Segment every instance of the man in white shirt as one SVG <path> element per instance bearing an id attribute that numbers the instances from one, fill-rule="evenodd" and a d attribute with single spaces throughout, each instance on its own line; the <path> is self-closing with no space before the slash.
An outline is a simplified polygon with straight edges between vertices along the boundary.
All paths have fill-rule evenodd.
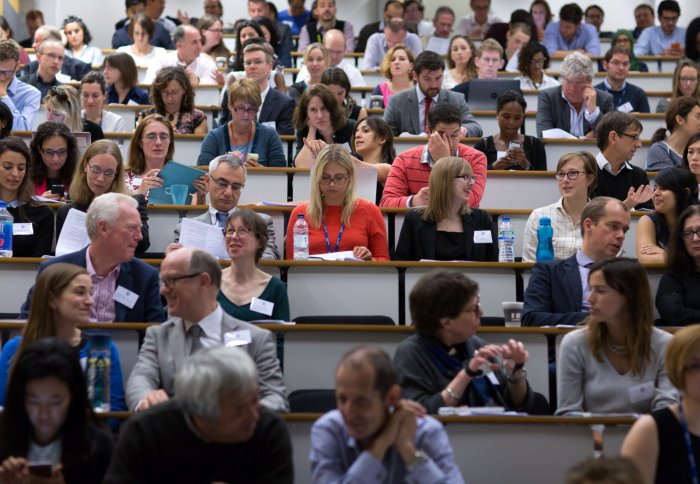
<path id="1" fill-rule="evenodd" d="M 189 25 L 183 25 L 176 28 L 174 38 L 176 50 L 156 59 L 149 67 L 144 80 L 144 84 L 151 84 L 161 68 L 168 66 L 180 66 L 184 67 L 192 85 L 196 86 L 200 84 L 207 85 L 223 83 L 223 77 L 217 69 L 215 61 L 206 54 L 202 53 L 202 45 L 201 34 L 196 27 Z"/>
<path id="2" fill-rule="evenodd" d="M 455 29 L 455 34 L 464 35 L 474 39 L 482 39 L 490 27 L 495 23 L 503 22 L 500 18 L 495 15 L 490 13 L 491 0 L 470 0 L 470 6 L 474 14 L 460 18 Z"/>
<path id="3" fill-rule="evenodd" d="M 366 83 L 359 69 L 358 69 L 344 57 L 345 53 L 345 38 L 343 32 L 337 29 L 333 29 L 326 32 L 323 37 L 323 44 L 329 50 L 330 56 L 330 66 L 341 68 L 347 75 L 350 82 L 351 86 L 366 86 Z M 308 81 L 309 77 L 308 69 L 304 65 L 300 70 L 296 78 L 297 81 Z"/>

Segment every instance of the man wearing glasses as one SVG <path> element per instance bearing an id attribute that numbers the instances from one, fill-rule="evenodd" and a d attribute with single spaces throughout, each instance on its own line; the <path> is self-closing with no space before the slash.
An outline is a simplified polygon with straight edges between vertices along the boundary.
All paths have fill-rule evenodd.
<path id="1" fill-rule="evenodd" d="M 288 405 L 282 373 L 276 355 L 275 343 L 271 332 L 239 320 L 225 313 L 217 301 L 221 277 L 221 269 L 217 260 L 205 251 L 191 248 L 180 248 L 167 254 L 161 265 L 160 277 L 161 293 L 167 301 L 169 319 L 162 324 L 148 328 L 138 358 L 126 384 L 126 399 L 129 410 L 141 411 L 170 399 L 174 394 L 174 377 L 185 358 L 203 348 L 210 348 L 223 345 L 238 346 L 247 351 L 255 363 L 261 405 L 276 411 L 288 411 Z"/>
<path id="2" fill-rule="evenodd" d="M 644 90 L 637 86 L 626 81 L 626 79 L 629 74 L 630 66 L 630 55 L 626 48 L 620 46 L 616 46 L 608 50 L 605 55 L 605 59 L 603 65 L 607 73 L 607 79 L 593 87 L 600 90 L 607 92 L 613 96 L 614 105 L 616 110 L 625 113 L 635 112 L 644 113 L 649 113 L 650 109 L 648 99 Z"/>
<path id="3" fill-rule="evenodd" d="M 649 55 L 658 56 L 662 55 L 669 56 L 682 56 L 685 42 L 686 28 L 676 27 L 681 13 L 679 4 L 674 0 L 664 0 L 658 4 L 657 10 L 660 26 L 654 26 L 645 28 L 640 35 L 634 46 L 634 52 L 636 56 L 642 56 Z"/>
<path id="4" fill-rule="evenodd" d="M 383 32 L 373 34 L 368 38 L 364 59 L 364 69 L 369 70 L 377 70 L 388 50 L 397 45 L 402 44 L 409 48 L 416 56 L 423 51 L 422 43 L 419 37 L 413 33 L 407 32 L 403 18 L 391 18 L 386 24 Z"/>
<path id="5" fill-rule="evenodd" d="M 34 114 L 39 110 L 41 95 L 38 89 L 16 78 L 15 74 L 19 66 L 19 48 L 12 39 L 0 40 L 0 100 L 11 110 L 13 117 L 12 130 L 31 130 L 33 126 Z"/>
<path id="6" fill-rule="evenodd" d="M 36 72 L 24 76 L 21 80 L 35 87 L 40 91 L 42 100 L 46 96 L 49 90 L 53 87 L 62 84 L 58 77 L 62 77 L 65 80 L 69 80 L 68 76 L 61 74 L 61 71 L 65 57 L 65 48 L 61 42 L 52 38 L 48 38 L 39 45 L 37 52 L 37 68 Z"/>

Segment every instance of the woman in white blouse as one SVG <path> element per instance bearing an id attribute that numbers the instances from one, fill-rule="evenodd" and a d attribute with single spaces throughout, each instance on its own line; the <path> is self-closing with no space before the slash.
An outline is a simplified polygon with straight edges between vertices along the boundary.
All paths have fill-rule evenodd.
<path id="1" fill-rule="evenodd" d="M 146 68 L 157 58 L 165 55 L 166 51 L 161 47 L 155 47 L 149 43 L 155 32 L 155 24 L 151 18 L 144 13 L 139 13 L 134 16 L 128 27 L 128 33 L 134 44 L 119 47 L 116 51 L 126 53 L 132 57 L 137 67 Z"/>
<path id="2" fill-rule="evenodd" d="M 91 71 L 82 78 L 80 85 L 81 102 L 82 104 L 81 117 L 99 125 L 102 129 L 103 133 L 128 132 L 133 131 L 134 126 L 126 127 L 122 117 L 112 112 L 103 110 L 103 107 L 106 100 L 106 84 L 103 75 L 97 71 Z"/>
<path id="3" fill-rule="evenodd" d="M 81 18 L 74 16 L 68 16 L 63 23 L 63 28 L 67 41 L 66 55 L 87 63 L 93 66 L 100 66 L 103 64 L 104 56 L 99 48 L 94 46 L 89 45 L 92 38 L 87 27 Z"/>
<path id="4" fill-rule="evenodd" d="M 545 70 L 549 67 L 549 62 L 550 58 L 546 48 L 537 42 L 530 42 L 521 49 L 519 55 L 518 70 L 523 75 L 516 77 L 520 82 L 520 88 L 523 90 L 541 90 L 557 86 L 560 84 L 557 80 L 545 74 Z"/>

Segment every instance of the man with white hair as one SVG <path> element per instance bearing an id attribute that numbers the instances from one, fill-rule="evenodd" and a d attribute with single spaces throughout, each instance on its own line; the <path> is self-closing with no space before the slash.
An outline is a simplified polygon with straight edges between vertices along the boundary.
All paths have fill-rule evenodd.
<path id="1" fill-rule="evenodd" d="M 341 30 L 333 29 L 326 32 L 323 37 L 323 45 L 328 49 L 330 57 L 329 59 L 330 67 L 337 67 L 343 70 L 347 75 L 352 87 L 366 86 L 366 82 L 361 73 L 354 65 L 345 58 L 345 36 Z M 297 81 L 309 81 L 309 73 L 305 64 L 300 70 L 296 78 Z"/>
<path id="2" fill-rule="evenodd" d="M 129 419 L 122 430 L 118 444 L 103 483 L 197 482 L 293 483 L 292 447 L 289 434 L 282 418 L 259 404 L 256 366 L 249 354 L 238 348 L 220 346 L 202 350 L 184 360 L 175 377 L 176 398 Z"/>
<path id="3" fill-rule="evenodd" d="M 134 257 L 135 249 L 142 238 L 140 214 L 137 209 L 139 203 L 130 196 L 118 193 L 107 193 L 95 198 L 88 209 L 86 219 L 86 225 L 90 242 L 88 246 L 78 251 L 53 258 L 41 263 L 39 267 L 39 273 L 51 265 L 59 262 L 70 263 L 86 268 L 92 280 L 94 303 L 90 310 L 90 320 L 94 322 L 161 322 L 165 319 L 159 291 L 158 273 L 153 267 Z M 27 318 L 32 296 L 32 288 L 29 292 L 27 298 L 20 311 L 20 319 Z"/>
<path id="4" fill-rule="evenodd" d="M 537 136 L 542 137 L 545 130 L 558 128 L 569 133 L 573 136 L 595 138 L 595 130 L 603 115 L 615 109 L 613 95 L 593 87 L 592 82 L 595 71 L 591 59 L 579 52 L 573 52 L 565 57 L 562 64 L 560 77 L 561 85 L 540 91 L 538 95 L 538 108 L 536 116 Z"/>

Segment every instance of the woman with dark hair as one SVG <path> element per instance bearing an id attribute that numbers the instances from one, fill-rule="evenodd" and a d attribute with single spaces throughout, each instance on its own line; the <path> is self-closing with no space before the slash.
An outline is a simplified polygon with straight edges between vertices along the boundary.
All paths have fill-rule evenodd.
<path id="1" fill-rule="evenodd" d="M 518 70 L 522 75 L 515 78 L 520 81 L 520 88 L 523 90 L 541 90 L 553 87 L 559 86 L 559 81 L 547 75 L 545 71 L 549 68 L 550 58 L 548 51 L 543 45 L 537 42 L 530 42 L 521 49 L 518 61 Z"/>
<path id="2" fill-rule="evenodd" d="M 655 184 L 653 200 L 655 212 L 642 216 L 637 224 L 636 243 L 637 257 L 642 264 L 666 264 L 666 250 L 669 243 L 670 235 L 676 228 L 679 214 L 691 205 L 698 203 L 698 185 L 694 175 L 687 170 L 675 167 L 666 169 L 658 174 L 654 180 Z"/>
<path id="3" fill-rule="evenodd" d="M 149 96 L 147 91 L 138 87 L 138 77 L 136 65 L 132 56 L 123 52 L 116 52 L 105 57 L 103 73 L 106 82 L 108 86 L 107 93 L 107 104 L 132 104 L 145 105 L 149 104 Z"/>
<path id="4" fill-rule="evenodd" d="M 594 263 L 588 275 L 590 314 L 582 323 L 584 327 L 566 334 L 561 343 L 557 365 L 557 388 L 558 402 L 556 416 L 580 412 L 609 413 L 648 413 L 675 403 L 677 399 L 676 393 L 663 367 L 664 350 L 672 335 L 653 326 L 653 301 L 646 270 L 638 261 L 627 258 L 611 258 Z"/>
<path id="5" fill-rule="evenodd" d="M 104 133 L 101 126 L 81 116 L 81 105 L 79 92 L 71 86 L 65 85 L 58 85 L 51 88 L 48 92 L 43 101 L 46 109 L 46 120 L 65 124 L 73 132 L 88 132 L 91 136 L 91 143 L 104 138 Z"/>
<path id="6" fill-rule="evenodd" d="M 4 103 L 0 103 L 0 139 L 7 138 L 11 133 L 14 119 L 13 115 L 11 111 Z"/>
<path id="7" fill-rule="evenodd" d="M 217 299 L 224 311 L 234 317 L 244 321 L 265 320 L 273 320 L 290 321 L 289 303 L 285 284 L 279 279 L 259 269 L 257 265 L 263 255 L 268 239 L 267 223 L 252 210 L 242 207 L 231 214 L 226 223 L 224 231 L 226 249 L 232 264 L 223 270 L 220 289 Z M 256 300 L 273 304 L 269 313 L 260 312 L 261 305 L 251 306 Z"/>
<path id="8" fill-rule="evenodd" d="M 72 15 L 63 20 L 63 31 L 66 37 L 66 55 L 94 66 L 102 66 L 104 60 L 104 56 L 99 48 L 94 46 L 89 45 L 92 39 L 90 32 L 82 19 Z"/>
<path id="9" fill-rule="evenodd" d="M 383 186 L 389 173 L 393 161 L 396 157 L 393 141 L 393 135 L 391 128 L 381 116 L 368 116 L 357 123 L 350 142 L 351 149 L 361 166 L 367 166 L 375 168 L 377 172 L 377 191 L 376 204 L 378 205 L 383 193 Z"/>
<path id="10" fill-rule="evenodd" d="M 357 104 L 350 93 L 351 85 L 346 73 L 340 68 L 334 67 L 330 67 L 324 70 L 320 83 L 326 85 L 336 96 L 341 107 L 344 111 L 347 118 L 356 122 L 367 117 L 367 110 Z"/>
<path id="11" fill-rule="evenodd" d="M 639 60 L 634 53 L 634 43 L 635 39 L 633 34 L 630 30 L 620 29 L 614 32 L 611 43 L 611 48 L 619 46 L 627 50 L 629 54 L 630 68 L 629 66 L 629 71 L 648 72 L 648 66 L 644 63 L 639 61 Z M 603 71 L 602 66 L 602 61 L 599 61 L 599 71 Z"/>
<path id="12" fill-rule="evenodd" d="M 695 17 L 689 24 L 686 30 L 685 45 L 685 57 L 696 62 L 700 62 L 700 17 Z"/>
<path id="13" fill-rule="evenodd" d="M 685 148 L 683 158 L 683 168 L 688 169 L 695 177 L 700 187 L 700 131 L 690 136 Z"/>
<path id="14" fill-rule="evenodd" d="M 388 106 L 389 98 L 394 94 L 413 88 L 414 84 L 412 73 L 413 74 L 414 56 L 411 50 L 401 43 L 390 48 L 384 56 L 379 67 L 380 72 L 388 80 L 379 84 L 372 90 L 372 95 L 381 95 L 383 98 L 383 107 Z"/>
<path id="15" fill-rule="evenodd" d="M 257 37 L 263 39 L 264 39 L 264 35 L 259 23 L 254 20 L 245 20 L 239 25 L 236 35 L 236 53 L 233 71 L 244 71 L 243 56 L 243 50 L 245 42 L 249 39 Z"/>
<path id="16" fill-rule="evenodd" d="M 277 29 L 272 21 L 265 17 L 256 17 L 254 20 L 258 23 L 262 31 L 264 40 L 273 47 L 278 63 L 283 66 L 290 67 L 292 66 L 291 52 L 291 46 L 283 43 L 279 38 Z"/>
<path id="17" fill-rule="evenodd" d="M 450 41 L 448 49 L 447 63 L 448 69 L 445 69 L 442 86 L 443 89 L 451 89 L 457 85 L 478 77 L 476 66 L 474 61 L 476 49 L 474 43 L 467 36 L 461 35 L 454 35 Z"/>
<path id="18" fill-rule="evenodd" d="M 660 100 L 656 108 L 656 113 L 666 113 L 671 102 L 679 97 L 684 96 L 700 99 L 700 66 L 696 61 L 686 58 L 679 61 L 674 70 L 672 81 L 672 97 Z"/>
<path id="19" fill-rule="evenodd" d="M 111 434 L 100 425 L 89 403 L 84 376 L 74 347 L 58 339 L 50 338 L 37 341 L 25 348 L 17 358 L 7 389 L 7 396 L 0 427 L 0 480 L 5 483 L 28 482 L 45 482 L 75 484 L 91 484 L 102 481 L 111 459 L 114 444 Z M 50 477 L 44 478 L 30 475 L 29 463 L 47 462 L 52 467 Z"/>
<path id="20" fill-rule="evenodd" d="M 117 50 L 118 53 L 124 53 L 130 55 L 133 59 L 137 67 L 146 68 L 154 61 L 160 57 L 164 56 L 167 52 L 164 48 L 151 45 L 150 41 L 154 36 L 156 27 L 154 22 L 144 11 L 136 14 L 128 25 L 127 29 L 129 36 L 132 40 L 134 44 L 121 46 Z"/>
<path id="21" fill-rule="evenodd" d="M 518 68 L 520 51 L 531 41 L 532 29 L 530 25 L 522 22 L 512 23 L 511 24 L 506 34 L 506 41 L 504 49 L 504 57 L 505 65 L 504 70 L 508 72 L 518 72 Z"/>
<path id="22" fill-rule="evenodd" d="M 163 188 L 163 179 L 157 176 L 159 172 L 168 161 L 172 160 L 175 148 L 174 143 L 174 131 L 171 123 L 161 115 L 153 114 L 142 119 L 133 134 L 129 145 L 128 162 L 124 174 L 125 182 L 128 190 L 148 197 L 148 191 L 152 188 Z"/>
<path id="23" fill-rule="evenodd" d="M 0 15 L 0 40 L 13 39 L 13 30 L 4 16 Z M 28 64 L 31 60 L 23 47 L 18 45 L 19 51 L 19 64 L 24 65 Z"/>
<path id="24" fill-rule="evenodd" d="M 33 199 L 34 189 L 30 178 L 27 174 L 27 169 L 30 163 L 30 154 L 25 142 L 20 138 L 12 136 L 0 140 L 0 200 L 6 202 L 8 211 L 14 218 L 13 245 L 13 257 L 41 257 L 50 253 L 54 234 L 53 219 L 53 214 L 50 208 L 43 204 L 39 204 Z M 21 224 L 26 228 L 20 230 Z"/>
<path id="25" fill-rule="evenodd" d="M 547 26 L 552 19 L 553 15 L 550 6 L 546 0 L 534 0 L 530 7 L 530 13 L 537 30 L 537 34 L 536 38 L 540 41 L 544 41 L 544 32 Z"/>
<path id="26" fill-rule="evenodd" d="M 482 138 L 474 145 L 475 149 L 484 153 L 487 159 L 488 169 L 497 170 L 532 170 L 547 171 L 546 152 L 543 143 L 540 138 L 521 134 L 521 128 L 525 119 L 526 103 L 522 95 L 514 91 L 507 91 L 499 96 L 497 100 L 497 117 L 500 133 Z"/>
<path id="27" fill-rule="evenodd" d="M 420 402 L 430 414 L 436 414 L 441 407 L 477 406 L 497 406 L 533 414 L 550 414 L 546 399 L 532 390 L 528 382 L 525 368 L 529 355 L 523 343 L 512 339 L 505 345 L 490 344 L 475 334 L 483 314 L 479 301 L 479 285 L 458 271 L 436 270 L 422 276 L 412 289 L 409 298 L 411 316 L 416 332 L 402 341 L 396 349 L 394 360 L 403 397 Z"/>
<path id="28" fill-rule="evenodd" d="M 327 145 L 334 144 L 344 145 L 349 142 L 355 127 L 355 121 L 347 118 L 337 101 L 336 97 L 328 87 L 322 84 L 315 84 L 304 91 L 295 110 L 293 120 L 297 133 L 297 138 L 295 162 L 296 166 L 302 168 L 308 168 L 312 166 L 319 151 Z"/>
<path id="29" fill-rule="evenodd" d="M 151 87 L 150 99 L 154 107 L 141 113 L 139 119 L 152 114 L 158 114 L 167 118 L 171 123 L 176 134 L 206 134 L 208 130 L 208 125 L 205 113 L 198 109 L 194 108 L 195 95 L 194 90 L 183 68 L 179 66 L 163 67 L 157 74 Z"/>
<path id="30" fill-rule="evenodd" d="M 691 135 L 700 131 L 700 99 L 687 96 L 682 96 L 673 100 L 669 106 L 665 116 L 666 128 L 660 128 L 653 134 L 651 139 L 652 143 L 647 154 L 647 163 L 646 170 L 652 172 L 658 172 L 671 167 L 680 167 L 682 163 L 682 154 Z M 671 133 L 668 137 L 666 132 Z"/>
<path id="31" fill-rule="evenodd" d="M 37 195 L 54 200 L 65 201 L 63 193 L 53 193 L 52 189 L 53 185 L 62 185 L 64 193 L 69 190 L 74 170 L 80 155 L 75 137 L 69 128 L 65 124 L 48 121 L 38 126 L 30 144 L 30 165 L 29 174 Z"/>
<path id="32" fill-rule="evenodd" d="M 133 127 L 125 127 L 123 118 L 119 115 L 103 109 L 106 98 L 106 84 L 103 75 L 97 71 L 90 71 L 81 79 L 80 86 L 80 92 L 82 103 L 81 117 L 98 125 L 104 132 L 131 132 Z"/>
<path id="33" fill-rule="evenodd" d="M 204 14 L 198 21 L 196 26 L 202 36 L 202 51 L 215 59 L 219 57 L 225 58 L 227 63 L 231 54 L 229 50 L 223 43 L 223 24 L 220 18 L 212 15 Z"/>

